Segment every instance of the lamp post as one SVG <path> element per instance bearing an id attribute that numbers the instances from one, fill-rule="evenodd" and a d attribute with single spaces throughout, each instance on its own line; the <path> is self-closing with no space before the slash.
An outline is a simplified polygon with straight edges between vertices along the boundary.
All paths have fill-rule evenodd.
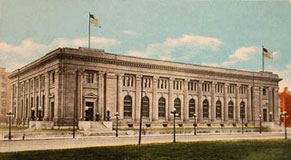
<path id="1" fill-rule="evenodd" d="M 117 138 L 118 136 L 118 121 L 119 113 L 117 112 L 115 113 L 116 121 L 116 130 L 115 128 L 116 134 L 115 134 Z"/>
<path id="2" fill-rule="evenodd" d="M 262 122 L 261 119 L 262 121 L 262 116 L 260 114 L 259 117 L 260 128 L 259 132 L 262 133 Z"/>
<path id="3" fill-rule="evenodd" d="M 193 117 L 194 119 L 194 125 L 193 123 L 194 129 L 194 135 L 196 135 L 196 133 L 197 121 L 196 116 L 197 118 L 196 114 L 195 112 Z"/>
<path id="4" fill-rule="evenodd" d="M 174 110 L 170 113 L 173 114 L 173 128 L 174 132 L 173 137 L 173 143 L 177 142 L 176 141 L 176 134 L 175 121 L 175 117 L 178 116 L 178 111 L 177 113 L 176 108 L 174 108 Z"/>
<path id="5" fill-rule="evenodd" d="M 287 139 L 287 119 L 289 116 L 287 112 L 285 110 L 281 115 L 282 119 L 284 116 L 285 122 L 285 139 Z"/>
<path id="6" fill-rule="evenodd" d="M 31 113 L 31 120 L 34 121 L 35 119 L 35 108 L 30 109 L 32 110 Z"/>
<path id="7" fill-rule="evenodd" d="M 9 133 L 8 140 L 11 140 L 11 128 L 12 122 L 12 118 L 14 115 L 11 110 L 7 113 L 7 115 L 9 118 Z"/>
<path id="8" fill-rule="evenodd" d="M 41 121 L 42 119 L 41 120 L 42 108 L 40 106 L 38 109 L 38 120 Z"/>
<path id="9" fill-rule="evenodd" d="M 106 120 L 109 121 L 110 121 L 110 111 L 108 107 L 106 110 Z"/>

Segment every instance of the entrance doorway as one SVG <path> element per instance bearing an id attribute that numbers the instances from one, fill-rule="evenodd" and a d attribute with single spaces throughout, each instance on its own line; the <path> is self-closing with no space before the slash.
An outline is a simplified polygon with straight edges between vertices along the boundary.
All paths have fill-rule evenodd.
<path id="1" fill-rule="evenodd" d="M 267 109 L 263 109 L 263 121 L 266 122 L 267 120 Z"/>
<path id="2" fill-rule="evenodd" d="M 94 102 L 86 102 L 85 113 L 85 120 L 88 121 L 93 121 L 93 110 Z"/>

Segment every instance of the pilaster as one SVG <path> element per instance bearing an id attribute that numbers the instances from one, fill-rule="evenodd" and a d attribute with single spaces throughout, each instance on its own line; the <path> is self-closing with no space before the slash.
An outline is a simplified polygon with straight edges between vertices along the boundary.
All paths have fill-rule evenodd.
<path id="1" fill-rule="evenodd" d="M 98 78 L 99 76 L 98 81 L 98 110 L 100 118 L 100 119 L 104 119 L 105 113 L 103 112 L 104 110 L 104 76 L 105 72 L 101 71 L 98 72 Z M 82 102 L 83 106 L 84 104 L 84 99 Z M 84 106 L 83 108 L 83 116 L 84 114 Z"/>
<path id="2" fill-rule="evenodd" d="M 234 109 L 234 114 L 235 112 L 234 119 L 236 121 L 240 121 L 240 107 L 239 103 L 240 105 L 239 100 L 239 90 L 240 84 L 237 84 L 236 87 L 236 101 Z"/>
<path id="3" fill-rule="evenodd" d="M 48 121 L 49 119 L 49 74 L 48 71 L 45 75 L 45 100 L 44 105 L 45 107 L 44 120 Z"/>
<path id="4" fill-rule="evenodd" d="M 157 95 L 157 84 L 158 78 L 157 76 L 153 76 L 152 91 L 153 89 L 152 107 L 153 115 L 152 113 L 153 118 L 153 122 L 154 121 L 158 120 L 158 110 Z"/>
<path id="5" fill-rule="evenodd" d="M 223 116 L 225 121 L 228 121 L 228 91 L 227 93 L 229 85 L 230 84 L 225 83 L 224 86 L 224 103 L 223 107 L 222 111 L 223 109 L 223 113 L 224 115 Z"/>
<path id="6" fill-rule="evenodd" d="M 198 87 L 198 105 L 197 103 L 198 111 L 198 116 L 197 114 L 198 121 L 204 120 L 203 119 L 203 111 L 201 103 L 203 102 L 201 102 L 202 94 L 202 87 L 203 81 L 199 80 Z"/>
<path id="7" fill-rule="evenodd" d="M 168 105 L 169 103 L 168 107 L 168 111 L 167 114 L 168 112 L 167 116 L 168 114 L 167 118 L 166 116 L 167 120 L 173 119 L 171 117 L 171 111 L 172 111 L 174 107 L 173 102 L 173 84 L 174 78 L 170 77 L 169 80 L 169 94 Z"/>
<path id="8" fill-rule="evenodd" d="M 249 85 L 247 89 L 247 97 L 246 112 L 246 117 L 245 115 L 246 119 L 246 123 L 247 122 L 251 120 L 252 120 L 251 113 L 251 86 Z"/>
<path id="9" fill-rule="evenodd" d="M 209 120 L 214 121 L 216 119 L 215 114 L 216 113 L 215 106 L 216 103 L 215 102 L 216 93 L 215 90 L 215 85 L 218 83 L 215 81 L 213 81 L 211 87 L 211 103 L 210 116 Z"/>
<path id="10" fill-rule="evenodd" d="M 135 99 L 136 97 L 135 102 L 136 102 L 135 106 L 135 109 L 132 109 L 136 112 L 134 113 L 133 111 L 133 119 L 134 117 L 133 122 L 134 120 L 138 120 L 140 119 L 141 107 L 141 84 L 142 86 L 141 81 L 142 75 L 136 75 L 136 94 Z"/>
<path id="11" fill-rule="evenodd" d="M 122 92 L 123 80 L 124 74 L 118 74 L 118 80 L 117 84 L 118 82 L 117 91 L 117 96 L 118 94 L 117 99 L 117 106 L 120 120 L 121 119 L 123 119 L 124 113 L 123 108 L 124 110 L 123 106 L 122 101 L 123 103 L 122 98 Z"/>
<path id="12" fill-rule="evenodd" d="M 60 108 L 59 110 L 60 106 L 59 101 L 60 97 L 59 92 L 60 84 L 59 86 L 60 82 L 60 71 L 61 73 L 60 69 L 56 69 L 55 72 L 55 82 L 54 87 L 55 85 L 54 92 L 54 119 L 53 119 L 56 123 L 56 121 L 59 122 L 60 118 Z"/>
<path id="13" fill-rule="evenodd" d="M 189 120 L 189 107 L 187 106 L 189 106 L 188 102 L 189 104 L 188 97 L 188 87 L 189 79 L 185 79 L 184 84 L 184 88 L 183 86 L 184 92 L 184 99 L 183 110 L 184 114 L 182 115 L 184 115 L 184 119 L 181 119 L 185 121 Z"/>
<path id="14" fill-rule="evenodd" d="M 80 118 L 78 119 L 83 120 L 84 120 L 84 112 L 85 114 L 84 107 L 84 95 L 83 91 L 84 79 L 84 75 L 85 71 L 84 70 L 80 70 L 80 87 L 81 85 L 80 90 L 80 97 L 79 95 L 80 99 Z M 95 76 L 97 79 L 97 81 L 95 82 L 98 82 L 97 84 L 99 84 L 97 77 L 99 75 L 97 73 L 97 76 L 96 76 Z M 98 91 L 100 90 L 99 86 L 96 87 L 98 87 Z M 93 109 L 96 111 L 93 112 L 97 112 L 96 110 L 99 110 L 97 109 Z M 100 105 L 98 104 L 96 104 L 97 107 L 96 108 Z M 96 115 L 96 114 L 97 113 L 93 114 Z M 96 118 L 95 115 L 94 118 Z"/>

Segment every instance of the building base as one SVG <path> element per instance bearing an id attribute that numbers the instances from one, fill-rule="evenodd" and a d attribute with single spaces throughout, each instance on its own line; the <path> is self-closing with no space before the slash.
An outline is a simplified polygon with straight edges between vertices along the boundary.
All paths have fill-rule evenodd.
<path id="1" fill-rule="evenodd" d="M 98 132 L 112 132 L 112 122 L 110 121 L 97 121 L 99 122 L 93 121 L 79 121 L 79 128 L 81 131 Z"/>
<path id="2" fill-rule="evenodd" d="M 30 121 L 29 126 L 30 129 L 53 129 L 54 125 L 54 122 L 52 121 Z"/>

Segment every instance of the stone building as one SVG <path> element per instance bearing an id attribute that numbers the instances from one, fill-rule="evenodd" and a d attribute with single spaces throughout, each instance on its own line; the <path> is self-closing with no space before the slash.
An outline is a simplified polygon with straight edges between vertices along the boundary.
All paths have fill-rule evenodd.
<path id="1" fill-rule="evenodd" d="M 254 125 L 260 114 L 265 122 L 279 122 L 278 83 L 281 79 L 277 75 L 270 72 L 255 72 L 195 65 L 148 59 L 107 53 L 102 50 L 83 48 L 76 49 L 70 48 L 60 48 L 48 53 L 44 56 L 17 70 L 13 71 L 10 77 L 12 81 L 12 105 L 13 111 L 16 115 L 15 122 L 24 124 L 28 124 L 31 119 L 51 123 L 55 126 L 61 126 L 72 125 L 74 114 L 77 121 L 86 121 L 105 120 L 108 109 L 113 120 L 115 112 L 119 112 L 121 124 L 125 125 L 130 124 L 137 125 L 140 115 L 141 103 L 143 107 L 143 122 L 160 126 L 164 123 L 171 123 L 173 118 L 171 112 L 174 106 L 179 113 L 177 121 L 185 125 L 193 123 L 193 117 L 196 112 L 198 122 L 202 125 L 210 124 L 214 125 L 240 123 L 242 119 L 250 125 Z"/>
<path id="2" fill-rule="evenodd" d="M 10 73 L 5 71 L 7 69 L 0 67 L 0 101 L 0 123 L 8 122 L 6 116 L 9 111 L 11 105 L 10 103 L 11 97 L 10 99 L 11 92 L 10 94 L 11 89 L 10 86 L 11 86 L 10 82 L 11 83 L 10 79 L 8 77 Z"/>

